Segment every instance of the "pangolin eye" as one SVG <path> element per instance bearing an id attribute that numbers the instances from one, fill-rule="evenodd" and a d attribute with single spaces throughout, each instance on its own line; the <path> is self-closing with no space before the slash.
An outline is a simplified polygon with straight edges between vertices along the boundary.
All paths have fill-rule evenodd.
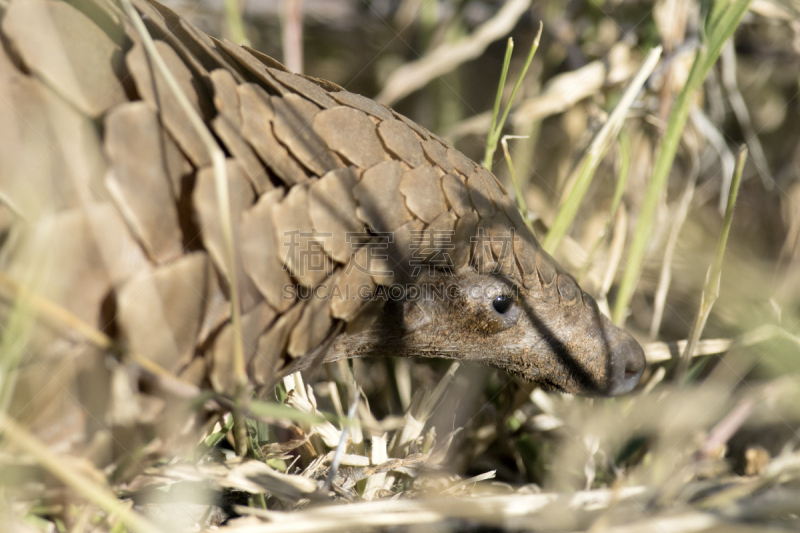
<path id="1" fill-rule="evenodd" d="M 503 295 L 496 297 L 493 301 L 493 306 L 496 312 L 501 315 L 506 313 L 510 309 L 513 304 L 513 298 L 508 295 Z"/>

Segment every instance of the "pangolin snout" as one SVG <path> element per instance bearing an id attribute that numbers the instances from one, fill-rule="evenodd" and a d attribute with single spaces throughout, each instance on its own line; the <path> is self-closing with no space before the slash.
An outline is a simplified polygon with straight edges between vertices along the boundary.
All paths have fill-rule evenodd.
<path id="1" fill-rule="evenodd" d="M 614 395 L 623 394 L 631 391 L 640 381 L 646 365 L 646 359 L 642 348 L 638 342 L 626 331 L 613 325 L 610 320 L 604 319 L 604 326 L 610 357 L 610 369 L 608 395 Z"/>

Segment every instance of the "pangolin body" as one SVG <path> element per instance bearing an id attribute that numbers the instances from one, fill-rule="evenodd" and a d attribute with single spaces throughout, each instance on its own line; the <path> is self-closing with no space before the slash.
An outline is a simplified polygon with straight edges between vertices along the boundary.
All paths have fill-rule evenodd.
<path id="1" fill-rule="evenodd" d="M 172 75 L 225 154 L 236 263 L 229 265 L 211 157 L 120 5 L 110 0 L 12 0 L 2 13 L 0 53 L 0 174 L 2 245 L 0 263 L 4 274 L 185 381 L 226 394 L 235 389 L 229 278 L 235 273 L 242 316 L 241 332 L 248 377 L 256 387 L 270 387 L 281 373 L 321 360 L 380 355 L 449 357 L 484 362 L 551 387 L 569 391 L 613 393 L 632 389 L 645 364 L 639 344 L 600 314 L 594 301 L 541 249 L 512 200 L 494 176 L 434 134 L 392 110 L 331 83 L 291 73 L 267 55 L 207 36 L 154 0 L 133 0 Z M 119 376 L 102 348 L 50 325 L 32 335 L 20 379 L 17 410 L 53 397 L 60 387 L 92 413 L 118 400 Z M 36 412 L 57 415 L 63 405 L 50 405 Z M 113 418 L 123 426 L 126 409 L 118 408 Z"/>

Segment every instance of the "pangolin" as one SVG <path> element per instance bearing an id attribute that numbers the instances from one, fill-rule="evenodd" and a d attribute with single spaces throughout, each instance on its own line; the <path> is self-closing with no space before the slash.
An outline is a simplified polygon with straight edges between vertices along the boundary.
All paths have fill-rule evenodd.
<path id="1" fill-rule="evenodd" d="M 485 363 L 547 387 L 572 392 L 615 394 L 632 390 L 642 373 L 646 362 L 638 342 L 599 312 L 596 302 L 542 249 L 512 199 L 494 175 L 436 135 L 389 108 L 323 80 L 290 73 L 280 63 L 252 49 L 210 37 L 155 0 L 132 0 L 172 76 L 225 155 L 234 262 L 229 261 L 211 156 L 121 5 L 113 0 L 12 0 L 1 8 L 0 71 L 0 266 L 4 276 L 80 321 L 86 322 L 185 382 L 231 395 L 236 386 L 232 361 L 231 280 L 235 275 L 247 378 L 254 387 L 272 387 L 281 374 L 319 362 L 361 356 L 440 357 Z M 40 323 L 28 335 L 11 412 L 48 431 L 44 420 L 67 416 L 69 404 L 80 404 L 87 425 L 108 423 L 108 402 L 117 426 L 143 419 L 160 408 L 141 401 L 130 409 L 124 405 L 125 390 L 136 390 L 104 349 L 63 327 Z"/>

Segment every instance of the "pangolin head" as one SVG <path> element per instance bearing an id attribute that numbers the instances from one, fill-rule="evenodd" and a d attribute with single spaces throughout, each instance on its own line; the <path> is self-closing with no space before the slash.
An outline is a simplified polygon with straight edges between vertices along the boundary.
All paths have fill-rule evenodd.
<path id="1" fill-rule="evenodd" d="M 613 324 L 598 308 L 596 301 L 579 287 L 574 278 L 540 247 L 528 228 L 519 232 L 522 239 L 506 257 L 501 250 L 487 259 L 480 256 L 479 243 L 474 243 L 470 263 L 454 272 L 447 269 L 430 270 L 412 278 L 414 290 L 396 293 L 402 298 L 388 297 L 374 324 L 364 331 L 346 336 L 347 340 L 334 347 L 334 352 L 348 351 L 348 356 L 384 355 L 414 357 L 441 357 L 477 362 L 504 370 L 525 380 L 538 383 L 545 388 L 583 394 L 617 395 L 631 391 L 639 381 L 646 365 L 642 348 L 629 333 Z"/>

